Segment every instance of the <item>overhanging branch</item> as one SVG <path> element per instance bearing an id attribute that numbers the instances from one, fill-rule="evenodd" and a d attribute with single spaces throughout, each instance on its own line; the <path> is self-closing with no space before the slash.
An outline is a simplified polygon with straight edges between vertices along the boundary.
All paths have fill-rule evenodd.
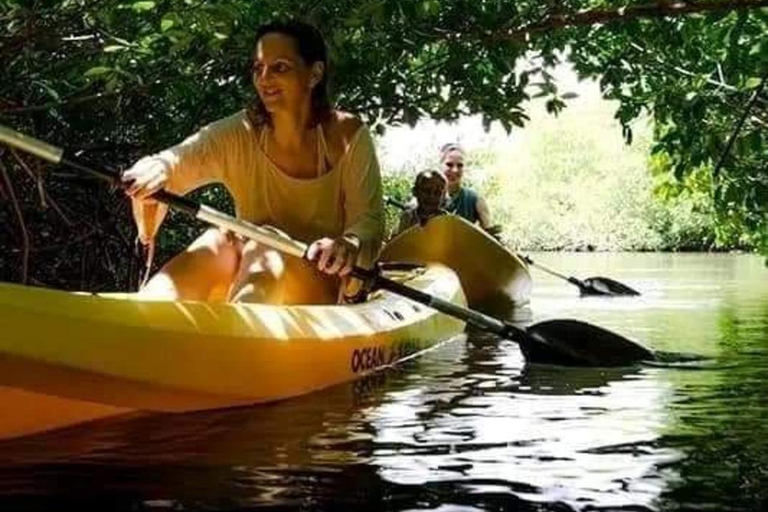
<path id="1" fill-rule="evenodd" d="M 576 26 L 588 26 L 638 18 L 652 18 L 681 16 L 695 13 L 749 9 L 768 7 L 768 0 L 721 0 L 719 1 L 704 1 L 692 3 L 684 1 L 661 1 L 652 3 L 628 6 L 607 10 L 586 10 L 573 13 L 555 14 L 540 22 L 521 27 L 516 27 L 494 33 L 490 38 L 494 40 L 528 40 L 531 36 L 560 28 Z"/>
<path id="2" fill-rule="evenodd" d="M 90 95 L 69 98 L 62 101 L 56 101 L 38 105 L 0 109 L 0 114 L 9 115 L 25 115 L 37 112 L 47 111 L 55 108 L 72 107 L 77 105 L 120 95 L 121 91 L 113 92 L 102 92 Z"/>

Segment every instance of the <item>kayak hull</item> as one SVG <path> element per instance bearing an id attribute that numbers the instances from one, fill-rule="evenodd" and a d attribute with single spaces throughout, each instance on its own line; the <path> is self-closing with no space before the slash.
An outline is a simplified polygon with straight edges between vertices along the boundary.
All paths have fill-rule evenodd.
<path id="1" fill-rule="evenodd" d="M 301 395 L 359 377 L 410 356 L 461 333 L 464 323 L 387 292 L 378 292 L 368 303 L 349 306 L 306 305 L 281 307 L 264 305 L 145 300 L 131 294 L 83 294 L 0 283 L 0 308 L 4 328 L 0 340 L 0 403 L 18 412 L 0 420 L 0 437 L 15 436 L 129 411 L 178 412 L 221 408 L 269 402 Z M 457 275 L 445 266 L 432 265 L 405 278 L 408 285 L 458 304 L 466 303 Z"/>
<path id="2" fill-rule="evenodd" d="M 414 226 L 393 238 L 385 247 L 381 257 L 381 261 L 411 263 L 439 262 L 453 269 L 459 276 L 470 307 L 495 315 L 510 317 L 515 316 L 528 306 L 532 287 L 532 280 L 525 262 L 480 228 L 460 217 L 453 215 L 441 215 L 430 219 L 424 226 Z"/>

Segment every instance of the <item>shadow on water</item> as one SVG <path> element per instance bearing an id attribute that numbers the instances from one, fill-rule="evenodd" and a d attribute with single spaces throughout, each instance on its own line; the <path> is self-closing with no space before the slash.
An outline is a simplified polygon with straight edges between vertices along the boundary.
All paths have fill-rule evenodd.
<path id="1" fill-rule="evenodd" d="M 573 368 L 538 365 L 528 365 L 523 369 L 518 382 L 518 391 L 539 395 L 572 395 L 592 393 L 598 394 L 612 383 L 639 377 L 641 372 L 641 367 L 609 368 Z"/>
<path id="2" fill-rule="evenodd" d="M 526 364 L 521 358 L 513 367 L 505 354 L 519 352 L 516 344 L 486 333 L 472 332 L 469 341 L 470 348 L 464 361 L 469 371 L 487 370 L 490 365 L 495 365 L 498 371 L 505 366 L 509 369 L 516 366 L 519 370 L 510 384 L 516 392 L 547 395 L 574 395 L 585 392 L 598 391 L 612 382 L 629 379 L 640 374 L 642 365 L 623 367 L 599 368 L 581 367 L 569 367 L 539 364 Z"/>

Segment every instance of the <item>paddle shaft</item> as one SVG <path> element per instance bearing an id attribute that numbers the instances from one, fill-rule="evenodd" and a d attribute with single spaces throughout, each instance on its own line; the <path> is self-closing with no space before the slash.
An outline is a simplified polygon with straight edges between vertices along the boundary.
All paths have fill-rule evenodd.
<path id="1" fill-rule="evenodd" d="M 384 196 L 384 201 L 388 204 L 394 206 L 399 209 L 404 211 L 408 209 L 408 207 L 406 204 L 399 201 L 388 196 Z"/>
<path id="2" fill-rule="evenodd" d="M 306 257 L 307 245 L 269 229 L 238 219 L 162 189 L 151 196 L 158 201 L 216 227 L 227 230 L 247 238 L 260 242 L 284 253 L 301 258 Z M 487 331 L 506 337 L 516 334 L 524 334 L 522 330 L 511 325 L 479 312 L 449 302 L 383 277 L 376 271 L 358 267 L 354 267 L 351 272 L 354 277 L 367 281 L 375 288 L 383 289 L 412 300 Z M 105 169 L 96 169 L 66 157 L 62 149 L 48 144 L 0 125 L 0 142 L 32 154 L 56 164 L 63 164 L 108 182 L 119 187 L 123 186 L 118 172 Z"/>
<path id="3" fill-rule="evenodd" d="M 575 277 L 567 276 L 533 261 L 530 257 L 523 255 L 519 255 L 523 260 L 530 265 L 534 266 L 547 273 L 554 276 L 562 279 L 581 288 L 586 284 Z"/>

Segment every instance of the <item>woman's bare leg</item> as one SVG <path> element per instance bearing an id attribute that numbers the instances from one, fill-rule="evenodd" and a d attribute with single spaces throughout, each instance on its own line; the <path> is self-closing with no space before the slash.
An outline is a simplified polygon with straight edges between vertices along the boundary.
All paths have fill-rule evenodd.
<path id="1" fill-rule="evenodd" d="M 176 256 L 163 266 L 147 283 L 140 291 L 143 296 L 173 300 L 179 299 L 204 301 L 213 300 L 226 300 L 226 294 L 239 267 L 241 243 L 217 229 L 209 229 L 198 238 L 182 253 Z"/>
<path id="2" fill-rule="evenodd" d="M 279 304 L 283 302 L 279 283 L 285 271 L 285 266 L 281 254 L 275 250 L 253 241 L 249 241 L 244 244 L 240 258 L 239 267 L 236 272 L 228 295 L 230 302 L 246 302 Z"/>
<path id="3" fill-rule="evenodd" d="M 284 255 L 273 249 L 266 247 L 250 240 L 244 246 L 238 271 L 234 279 L 229 296 L 231 302 L 252 302 L 272 304 L 331 304 L 336 302 L 339 284 L 338 278 L 327 276 L 314 269 L 311 264 L 302 259 Z"/>

